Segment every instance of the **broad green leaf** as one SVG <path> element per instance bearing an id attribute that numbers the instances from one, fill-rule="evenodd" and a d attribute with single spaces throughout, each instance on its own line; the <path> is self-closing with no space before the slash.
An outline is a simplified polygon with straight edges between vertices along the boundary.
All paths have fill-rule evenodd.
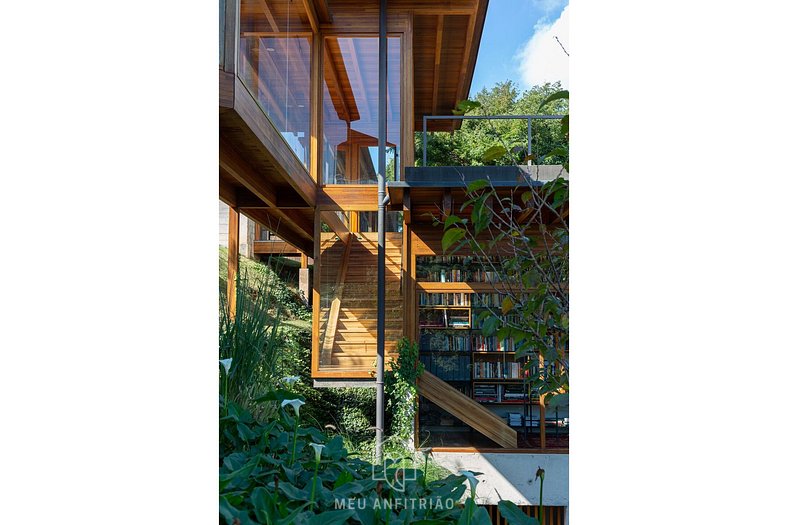
<path id="1" fill-rule="evenodd" d="M 569 132 L 569 115 L 565 115 L 561 120 L 561 131 L 563 135 L 567 135 Z"/>
<path id="2" fill-rule="evenodd" d="M 487 149 L 484 153 L 482 157 L 482 162 L 490 162 L 498 159 L 502 157 L 508 153 L 507 149 L 502 146 L 498 145 L 493 145 Z"/>
<path id="3" fill-rule="evenodd" d="M 238 431 L 241 439 L 247 442 L 251 441 L 257 437 L 257 434 L 250 429 L 249 427 L 242 423 L 238 423 Z"/>
<path id="4" fill-rule="evenodd" d="M 450 215 L 446 220 L 444 224 L 444 231 L 454 224 L 463 222 L 463 219 L 455 215 Z"/>
<path id="5" fill-rule="evenodd" d="M 482 327 L 482 334 L 486 337 L 493 335 L 497 329 L 498 319 L 491 315 L 484 320 Z"/>
<path id="6" fill-rule="evenodd" d="M 458 241 L 465 236 L 465 231 L 461 229 L 457 228 L 452 228 L 444 233 L 442 240 L 442 248 L 445 253 L 453 244 L 454 244 Z"/>
<path id="7" fill-rule="evenodd" d="M 502 312 L 505 316 L 508 312 L 512 310 L 512 309 L 515 305 L 514 301 L 512 300 L 510 296 L 506 296 L 503 301 L 502 304 L 501 309 L 502 307 Z"/>
<path id="8" fill-rule="evenodd" d="M 518 507 L 510 501 L 503 500 L 498 502 L 498 509 L 502 517 L 511 525 L 539 525 L 539 520 L 535 518 L 528 516 Z"/>
<path id="9" fill-rule="evenodd" d="M 471 193 L 477 191 L 490 185 L 488 179 L 478 179 L 469 183 L 467 187 L 467 193 Z"/>
<path id="10" fill-rule="evenodd" d="M 557 394 L 551 397 L 548 402 L 549 408 L 552 409 L 564 408 L 569 406 L 569 393 L 564 393 L 562 394 Z"/>
<path id="11" fill-rule="evenodd" d="M 482 107 L 480 103 L 476 101 L 464 100 L 457 103 L 456 108 L 453 112 L 456 116 L 458 114 L 463 115 L 469 111 Z"/>
<path id="12" fill-rule="evenodd" d="M 539 106 L 538 110 L 540 110 L 546 105 L 554 101 L 564 99 L 569 100 L 569 90 L 562 90 L 554 93 L 547 97 Z"/>
<path id="13" fill-rule="evenodd" d="M 238 510 L 233 507 L 228 501 L 226 497 L 220 495 L 219 502 L 219 513 L 224 519 L 227 524 L 232 525 L 233 519 L 237 514 Z"/>
<path id="14" fill-rule="evenodd" d="M 331 525 L 343 523 L 356 513 L 353 509 L 344 509 L 342 510 L 338 510 L 323 512 L 312 517 L 307 522 L 308 525 Z"/>

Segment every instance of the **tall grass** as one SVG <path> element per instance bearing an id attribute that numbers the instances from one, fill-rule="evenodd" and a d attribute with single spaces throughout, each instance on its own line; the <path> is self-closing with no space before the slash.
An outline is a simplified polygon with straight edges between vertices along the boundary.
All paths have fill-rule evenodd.
<path id="1" fill-rule="evenodd" d="M 233 358 L 229 374 L 228 395 L 229 400 L 240 404 L 259 418 L 264 419 L 271 415 L 273 408 L 253 401 L 267 392 L 282 374 L 282 341 L 281 324 L 283 309 L 281 302 L 275 300 L 272 290 L 279 282 L 272 271 L 254 274 L 244 271 L 237 276 L 237 297 L 235 319 L 230 316 L 226 290 L 220 289 L 219 359 Z"/>

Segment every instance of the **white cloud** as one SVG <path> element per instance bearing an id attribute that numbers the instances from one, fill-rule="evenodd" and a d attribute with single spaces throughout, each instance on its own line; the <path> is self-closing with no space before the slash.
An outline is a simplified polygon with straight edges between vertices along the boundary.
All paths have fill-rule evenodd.
<path id="1" fill-rule="evenodd" d="M 567 5 L 556 20 L 550 24 L 537 24 L 532 38 L 517 51 L 515 59 L 522 84 L 526 88 L 547 82 L 561 81 L 563 87 L 569 89 L 569 58 L 556 40 L 556 36 L 570 54 L 569 37 L 569 6 Z"/>

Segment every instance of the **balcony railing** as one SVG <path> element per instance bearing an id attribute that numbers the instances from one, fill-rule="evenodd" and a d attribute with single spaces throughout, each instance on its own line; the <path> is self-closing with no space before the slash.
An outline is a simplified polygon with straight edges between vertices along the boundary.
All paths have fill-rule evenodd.
<path id="1" fill-rule="evenodd" d="M 524 141 L 526 145 L 527 155 L 529 156 L 533 154 L 534 135 L 533 126 L 533 121 L 548 120 L 561 120 L 565 115 L 496 115 L 492 116 L 478 115 L 449 115 L 431 116 L 423 115 L 422 138 L 422 167 L 428 166 L 428 152 L 429 134 L 427 129 L 429 120 L 483 120 L 487 121 L 508 120 L 526 120 L 527 124 L 526 136 Z M 527 164 L 531 164 L 530 159 Z"/>

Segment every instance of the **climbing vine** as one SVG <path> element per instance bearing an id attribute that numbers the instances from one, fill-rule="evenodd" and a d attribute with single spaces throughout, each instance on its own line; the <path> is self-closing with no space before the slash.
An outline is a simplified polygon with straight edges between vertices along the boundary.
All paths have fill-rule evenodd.
<path id="1" fill-rule="evenodd" d="M 416 384 L 417 379 L 425 369 L 419 359 L 418 345 L 406 338 L 402 338 L 397 344 L 398 358 L 391 363 L 391 370 L 386 373 L 385 382 L 387 406 L 391 419 L 390 435 L 397 438 L 404 443 L 413 444 L 414 421 L 416 412 L 417 391 Z"/>

